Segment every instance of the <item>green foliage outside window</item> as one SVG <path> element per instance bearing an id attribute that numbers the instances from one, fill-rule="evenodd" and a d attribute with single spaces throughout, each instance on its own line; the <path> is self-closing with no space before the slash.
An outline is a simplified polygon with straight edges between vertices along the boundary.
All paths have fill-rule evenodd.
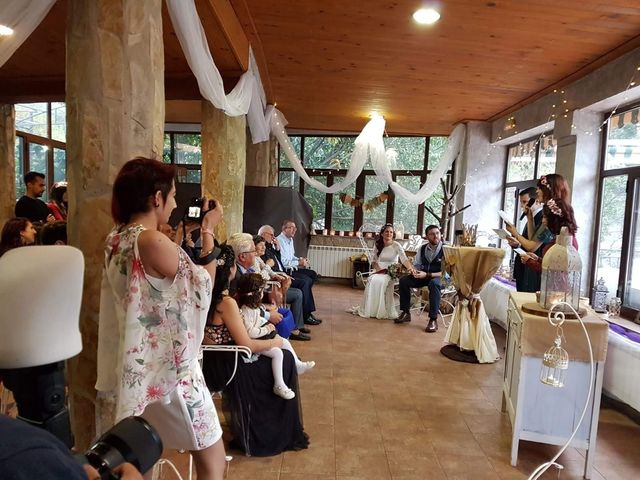
<path id="1" fill-rule="evenodd" d="M 333 194 L 332 215 L 332 221 L 331 228 L 337 231 L 351 231 L 354 227 L 354 213 L 355 209 L 349 205 L 343 204 L 338 194 Z M 355 197 L 355 184 L 352 184 L 342 192 Z M 334 183 L 338 183 L 342 181 L 344 177 L 334 177 Z"/>
<path id="2" fill-rule="evenodd" d="M 398 155 L 395 165 L 390 165 L 391 170 L 424 170 L 425 148 L 425 137 L 389 137 L 384 139 L 385 148 L 392 148 L 396 150 Z"/>
<path id="3" fill-rule="evenodd" d="M 280 147 L 278 150 L 279 152 L 278 156 L 279 162 L 279 168 L 292 168 L 292 166 L 284 152 L 284 149 Z M 290 136 L 289 138 L 293 148 L 299 159 L 301 156 L 301 138 L 303 137 L 297 136 Z"/>
<path id="4" fill-rule="evenodd" d="M 23 196 L 26 192 L 26 188 L 24 184 L 23 178 L 25 173 L 23 169 L 23 147 L 24 141 L 23 137 L 17 136 L 15 144 L 15 180 L 16 200 Z"/>
<path id="5" fill-rule="evenodd" d="M 355 137 L 305 137 L 304 148 L 303 164 L 305 168 L 320 169 L 348 169 L 350 165 L 350 159 L 354 147 Z"/>
<path id="6" fill-rule="evenodd" d="M 429 141 L 429 145 L 428 168 L 433 171 L 439 164 L 443 156 L 448 145 L 448 137 L 439 136 L 437 137 L 430 137 Z"/>
<path id="7" fill-rule="evenodd" d="M 308 185 L 305 185 L 305 192 L 304 197 L 312 208 L 313 216 L 313 229 L 325 229 L 326 207 L 326 194 Z M 311 177 L 326 186 L 327 178 L 323 176 L 313 176 Z"/>

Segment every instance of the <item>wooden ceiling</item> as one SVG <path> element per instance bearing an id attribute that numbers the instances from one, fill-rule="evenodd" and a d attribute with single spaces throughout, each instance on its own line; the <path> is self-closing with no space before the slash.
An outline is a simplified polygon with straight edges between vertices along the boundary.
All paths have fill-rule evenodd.
<path id="1" fill-rule="evenodd" d="M 434 26 L 418 26 L 410 16 L 425 1 L 375 0 L 357 1 L 317 0 L 195 0 L 216 62 L 231 87 L 245 65 L 236 24 L 240 25 L 257 56 L 268 98 L 283 111 L 292 129 L 359 132 L 373 110 L 385 115 L 389 134 L 448 134 L 456 122 L 467 120 L 488 120 L 590 71 L 631 49 L 640 47 L 640 2 L 636 0 L 441 0 L 437 6 L 442 18 Z M 67 1 L 59 0 L 40 26 L 0 70 L 0 101 L 9 102 L 64 98 L 64 29 Z M 167 99 L 199 99 L 197 84 L 189 70 L 163 6 Z"/>

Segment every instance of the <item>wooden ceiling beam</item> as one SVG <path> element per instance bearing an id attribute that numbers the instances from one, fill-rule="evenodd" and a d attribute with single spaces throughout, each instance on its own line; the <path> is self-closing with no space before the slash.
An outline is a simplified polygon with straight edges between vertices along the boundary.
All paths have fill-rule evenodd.
<path id="1" fill-rule="evenodd" d="M 238 64 L 243 71 L 247 71 L 249 64 L 249 41 L 235 12 L 231 4 L 228 0 L 196 0 L 196 5 L 206 32 L 215 27 L 207 22 L 207 17 L 203 12 L 210 12 L 227 41 L 230 49 Z"/>

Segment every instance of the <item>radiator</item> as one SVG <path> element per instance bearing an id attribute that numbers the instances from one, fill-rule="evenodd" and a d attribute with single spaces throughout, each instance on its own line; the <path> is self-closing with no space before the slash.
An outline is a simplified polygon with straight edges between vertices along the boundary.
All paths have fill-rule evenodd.
<path id="1" fill-rule="evenodd" d="M 352 278 L 352 264 L 350 257 L 354 255 L 362 254 L 364 250 L 360 247 L 344 247 L 330 246 L 310 245 L 308 251 L 308 258 L 311 268 L 322 276 L 337 278 Z"/>

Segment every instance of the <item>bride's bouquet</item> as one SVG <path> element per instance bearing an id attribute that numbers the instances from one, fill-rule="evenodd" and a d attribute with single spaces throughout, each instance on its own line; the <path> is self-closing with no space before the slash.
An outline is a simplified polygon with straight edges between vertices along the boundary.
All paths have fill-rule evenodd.
<path id="1" fill-rule="evenodd" d="M 387 273 L 393 280 L 398 279 L 409 274 L 409 273 L 405 266 L 399 263 L 395 263 L 387 266 Z"/>

